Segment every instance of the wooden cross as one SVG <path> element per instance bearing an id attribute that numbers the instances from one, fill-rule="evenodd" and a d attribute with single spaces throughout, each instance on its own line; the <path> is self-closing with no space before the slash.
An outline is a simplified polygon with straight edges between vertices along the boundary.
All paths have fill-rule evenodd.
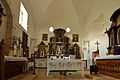
<path id="1" fill-rule="evenodd" d="M 95 44 L 97 45 L 97 50 L 99 50 L 98 44 L 99 45 L 100 44 L 97 40 Z"/>

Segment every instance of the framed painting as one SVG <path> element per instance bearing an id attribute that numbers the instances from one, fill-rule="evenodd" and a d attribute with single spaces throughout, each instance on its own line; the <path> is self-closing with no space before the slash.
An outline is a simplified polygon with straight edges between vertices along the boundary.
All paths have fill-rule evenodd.
<path id="1" fill-rule="evenodd" d="M 73 34 L 72 38 L 73 36 L 72 41 L 75 42 L 79 42 L 79 38 L 78 40 L 79 36 L 78 34 Z"/>
<path id="2" fill-rule="evenodd" d="M 48 34 L 42 34 L 42 41 L 47 41 L 48 39 Z"/>

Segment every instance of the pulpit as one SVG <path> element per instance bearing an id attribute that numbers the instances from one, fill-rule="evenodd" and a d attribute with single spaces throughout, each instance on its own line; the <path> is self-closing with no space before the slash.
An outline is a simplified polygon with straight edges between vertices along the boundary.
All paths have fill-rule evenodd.
<path id="1" fill-rule="evenodd" d="M 96 58 L 96 64 L 98 67 L 98 69 L 99 73 L 100 73 L 110 76 L 120 79 L 120 8 L 116 10 L 112 15 L 110 19 L 111 22 L 112 20 L 112 23 L 108 31 L 107 29 L 105 33 L 107 33 L 109 38 L 109 47 L 107 48 L 108 50 L 108 55 L 103 57 L 100 57 Z"/>
<path id="2" fill-rule="evenodd" d="M 116 10 L 112 15 L 110 19 L 111 22 L 112 20 L 112 23 L 108 31 L 107 29 L 105 33 L 107 33 L 109 38 L 109 47 L 107 48 L 108 50 L 108 54 L 120 55 L 120 8 Z"/>

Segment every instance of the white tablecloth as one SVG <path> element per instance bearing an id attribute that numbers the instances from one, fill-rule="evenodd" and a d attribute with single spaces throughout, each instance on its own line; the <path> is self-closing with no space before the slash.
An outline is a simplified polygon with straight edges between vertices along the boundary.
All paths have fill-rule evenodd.
<path id="1" fill-rule="evenodd" d="M 25 57 L 19 57 L 9 56 L 5 56 L 4 58 L 5 62 L 8 61 L 27 61 L 29 60 Z"/>

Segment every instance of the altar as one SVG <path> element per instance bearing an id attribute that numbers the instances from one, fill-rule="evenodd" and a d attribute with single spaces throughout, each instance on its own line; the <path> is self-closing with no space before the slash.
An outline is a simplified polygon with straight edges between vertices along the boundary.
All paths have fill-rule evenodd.
<path id="1" fill-rule="evenodd" d="M 66 31 L 65 29 L 57 28 L 59 29 L 55 29 L 54 32 L 55 35 L 52 37 L 50 37 L 50 42 L 48 43 L 49 51 L 47 55 L 46 54 L 47 58 L 46 62 L 43 62 L 47 64 L 47 76 L 48 76 L 50 71 L 55 70 L 56 70 L 60 71 L 60 75 L 63 74 L 61 75 L 66 75 L 66 72 L 69 70 L 75 70 L 80 72 L 83 77 L 84 73 L 84 66 L 85 68 L 84 63 L 86 61 L 81 60 L 80 48 L 77 44 L 76 42 L 74 45 L 71 45 L 70 41 L 69 43 L 70 39 L 70 38 L 64 35 Z M 40 60 L 37 61 L 40 62 Z M 78 40 L 77 41 L 78 43 Z"/>
<path id="2" fill-rule="evenodd" d="M 116 78 L 120 79 L 120 55 L 110 55 L 108 56 L 100 57 L 96 57 L 95 60 L 96 64 L 98 68 L 99 73 L 103 74 L 114 77 L 115 78 Z"/>
<path id="3" fill-rule="evenodd" d="M 50 60 L 51 59 L 47 60 L 47 77 L 49 75 L 49 71 L 54 70 L 76 70 L 80 71 L 80 72 L 83 77 L 84 73 L 84 64 L 82 60 L 78 59 L 74 59 L 68 60 L 69 59 L 63 60 L 65 59 L 60 59 Z"/>
<path id="4" fill-rule="evenodd" d="M 7 79 L 16 75 L 20 74 L 21 73 L 25 73 L 27 69 L 27 63 L 28 61 L 26 57 L 18 57 L 8 56 L 4 56 L 5 68 L 5 78 Z"/>

